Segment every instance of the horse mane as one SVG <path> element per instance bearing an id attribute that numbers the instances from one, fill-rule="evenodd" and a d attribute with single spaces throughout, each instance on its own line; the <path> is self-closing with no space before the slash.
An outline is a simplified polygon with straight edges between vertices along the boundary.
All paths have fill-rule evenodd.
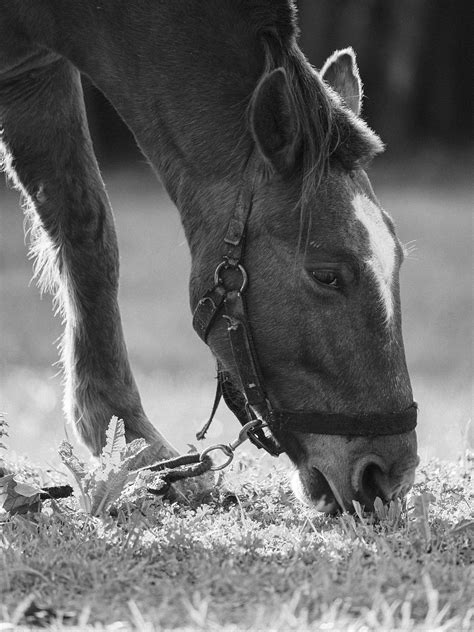
<path id="1" fill-rule="evenodd" d="M 296 8 L 293 0 L 242 0 L 248 11 L 254 28 L 264 47 L 264 68 L 259 81 L 263 81 L 270 72 L 279 67 L 284 69 L 287 75 L 301 131 L 303 183 L 302 190 L 302 201 L 308 198 L 310 194 L 319 184 L 329 164 L 339 163 L 345 170 L 350 171 L 368 164 L 372 158 L 383 150 L 383 144 L 380 139 L 367 125 L 364 121 L 345 106 L 340 96 L 326 84 L 301 51 L 296 42 L 299 33 L 296 22 Z"/>
<path id="2" fill-rule="evenodd" d="M 293 0 L 240 0 L 242 14 L 247 16 L 250 28 L 258 33 L 274 33 L 283 44 L 288 46 L 294 43 L 299 33 L 297 25 L 297 10 Z"/>
<path id="3" fill-rule="evenodd" d="M 264 48 L 264 67 L 257 86 L 276 68 L 283 68 L 287 74 L 301 134 L 301 168 L 302 172 L 301 193 L 297 205 L 299 209 L 299 235 L 295 261 L 295 267 L 299 257 L 304 255 L 308 245 L 312 219 L 310 200 L 319 187 L 330 165 L 337 163 L 348 172 L 366 166 L 374 156 L 384 150 L 383 143 L 361 118 L 344 105 L 342 98 L 323 81 L 316 69 L 312 67 L 297 44 L 298 29 L 296 23 L 296 10 L 293 0 L 240 0 L 245 4 L 254 29 Z M 255 89 L 249 103 L 248 112 L 250 113 L 258 89 Z M 262 164 L 263 177 L 269 177 L 269 165 Z"/>

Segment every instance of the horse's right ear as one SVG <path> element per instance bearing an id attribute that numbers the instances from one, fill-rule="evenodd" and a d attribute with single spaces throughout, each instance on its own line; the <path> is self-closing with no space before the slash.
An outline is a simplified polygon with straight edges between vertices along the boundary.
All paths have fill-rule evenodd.
<path id="1" fill-rule="evenodd" d="M 362 85 L 359 72 L 356 61 L 355 54 L 352 48 L 349 47 L 343 50 L 335 51 L 332 56 L 327 59 L 321 71 L 321 77 L 343 98 L 345 105 L 351 109 L 356 115 L 360 115 L 362 96 Z"/>
<path id="2" fill-rule="evenodd" d="M 294 164 L 300 141 L 299 125 L 293 98 L 285 70 L 281 68 L 277 68 L 264 77 L 256 89 L 251 103 L 250 116 L 251 131 L 260 152 L 266 161 L 272 165 L 275 170 L 281 174 L 287 173 Z"/>

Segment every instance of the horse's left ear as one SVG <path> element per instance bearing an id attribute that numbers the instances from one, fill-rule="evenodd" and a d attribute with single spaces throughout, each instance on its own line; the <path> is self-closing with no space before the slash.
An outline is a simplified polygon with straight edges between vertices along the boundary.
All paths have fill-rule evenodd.
<path id="1" fill-rule="evenodd" d="M 289 172 L 294 164 L 300 144 L 299 125 L 294 101 L 285 70 L 281 68 L 277 68 L 268 74 L 257 87 L 252 100 L 250 111 L 250 118 L 251 130 L 258 148 L 265 159 L 282 175 Z"/>
<path id="2" fill-rule="evenodd" d="M 321 71 L 321 77 L 342 97 L 345 104 L 348 107 L 358 116 L 361 110 L 362 90 L 362 85 L 353 49 L 350 47 L 343 50 L 334 52 L 332 56 L 327 59 Z"/>

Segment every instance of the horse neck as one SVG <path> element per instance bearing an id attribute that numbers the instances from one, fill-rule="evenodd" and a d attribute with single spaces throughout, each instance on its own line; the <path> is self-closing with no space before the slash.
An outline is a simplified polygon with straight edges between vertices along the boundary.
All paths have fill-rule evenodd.
<path id="1" fill-rule="evenodd" d="M 223 238 L 227 219 L 233 209 L 253 143 L 246 125 L 245 102 L 239 108 L 218 106 L 213 95 L 205 92 L 187 101 L 185 91 L 155 99 L 154 115 L 148 110 L 152 124 L 148 123 L 142 112 L 137 116 L 134 106 L 130 108 L 118 106 L 125 120 L 134 133 L 142 150 L 150 161 L 180 213 L 182 222 L 193 260 L 199 257 L 208 247 L 210 243 L 215 243 Z M 179 119 L 172 117 L 178 102 L 182 107 Z"/>
<path id="2" fill-rule="evenodd" d="M 107 43 L 99 53 L 88 54 L 78 61 L 116 108 L 134 134 L 141 148 L 152 164 L 180 212 L 184 228 L 193 256 L 201 249 L 201 244 L 215 234 L 226 221 L 219 218 L 231 211 L 253 141 L 247 127 L 246 107 L 263 68 L 263 51 L 250 37 L 247 47 L 245 40 L 231 48 L 214 37 L 212 29 L 208 32 L 203 25 L 203 15 L 187 14 L 186 33 L 181 32 L 183 28 L 166 28 L 168 22 L 174 23 L 173 3 L 159 4 L 164 8 L 159 16 L 153 17 L 160 22 L 153 29 L 159 36 L 149 44 L 133 37 L 139 30 L 135 24 L 133 30 L 120 32 L 120 39 L 127 38 L 136 49 L 133 56 L 120 54 L 123 47 Z M 211 3 L 191 3 L 190 8 L 204 6 Z M 194 30 L 197 41 L 192 45 L 190 31 Z M 130 23 L 137 19 L 133 10 L 130 16 Z"/>
<path id="3" fill-rule="evenodd" d="M 27 9 L 18 19 L 30 39 L 66 57 L 92 80 L 108 98 L 133 132 L 141 148 L 156 170 L 183 216 L 186 232 L 190 233 L 193 222 L 186 219 L 197 213 L 215 212 L 214 202 L 231 194 L 238 184 L 252 142 L 246 125 L 246 107 L 263 69 L 264 51 L 250 28 L 244 5 L 220 0 L 160 3 L 148 2 L 139 10 L 134 3 L 76 0 L 73 12 L 62 8 L 62 4 L 52 1 L 39 8 L 30 0 Z"/>

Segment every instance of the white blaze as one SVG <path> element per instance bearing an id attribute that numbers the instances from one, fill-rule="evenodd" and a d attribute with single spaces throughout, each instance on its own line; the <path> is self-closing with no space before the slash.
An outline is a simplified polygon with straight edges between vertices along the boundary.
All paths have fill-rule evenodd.
<path id="1" fill-rule="evenodd" d="M 371 269 L 378 284 L 382 302 L 385 311 L 387 322 L 391 321 L 394 309 L 393 302 L 392 284 L 395 265 L 395 242 L 383 218 L 382 212 L 379 207 L 363 194 L 358 194 L 352 201 L 357 219 L 364 225 L 369 237 L 371 253 L 366 261 Z"/>

